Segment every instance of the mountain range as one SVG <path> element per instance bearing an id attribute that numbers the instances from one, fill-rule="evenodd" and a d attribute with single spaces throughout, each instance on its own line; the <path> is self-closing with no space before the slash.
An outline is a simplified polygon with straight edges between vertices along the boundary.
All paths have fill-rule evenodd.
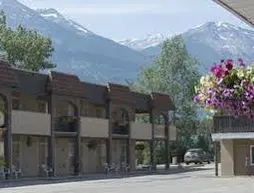
<path id="1" fill-rule="evenodd" d="M 170 38 L 158 33 L 141 39 L 114 41 L 96 34 L 74 21 L 66 18 L 54 9 L 42 9 L 34 10 L 22 4 L 16 0 L 0 0 L 0 9 L 3 9 L 6 15 L 8 25 L 14 28 L 20 24 L 30 29 L 36 29 L 42 34 L 48 36 L 52 39 L 55 50 L 52 60 L 57 64 L 56 70 L 69 73 L 77 74 L 83 80 L 99 83 L 112 82 L 125 83 L 125 80 L 136 80 L 140 67 L 149 65 L 155 57 L 159 55 L 162 42 L 168 38 Z M 219 23 L 209 22 L 205 24 L 189 30 L 182 34 L 184 38 L 188 51 L 201 63 L 201 71 L 204 72 L 215 62 L 224 58 L 235 58 L 242 57 L 248 61 L 253 61 L 254 57 L 254 31 L 241 28 L 225 23 Z"/>
<path id="2" fill-rule="evenodd" d="M 111 81 L 115 82 L 124 81 L 123 76 L 127 79 L 132 79 L 136 77 L 136 74 L 131 72 L 137 72 L 141 64 L 147 64 L 147 57 L 142 53 L 129 48 L 114 41 L 93 33 L 75 22 L 64 17 L 55 10 L 54 9 L 34 10 L 22 4 L 16 0 L 0 0 L 0 9 L 3 9 L 6 15 L 8 25 L 14 28 L 20 24 L 30 29 L 35 29 L 44 35 L 48 36 L 52 39 L 55 50 L 52 60 L 58 65 L 57 70 L 77 74 L 81 79 L 96 82 L 102 82 Z M 126 69 L 128 69 L 130 73 L 126 73 Z"/>
<path id="3" fill-rule="evenodd" d="M 202 25 L 201 25 L 189 30 L 185 33 L 181 34 L 184 40 L 189 53 L 197 59 L 201 63 L 200 67 L 201 73 L 206 72 L 215 62 L 219 62 L 221 59 L 225 59 L 230 58 L 237 60 L 239 58 L 243 58 L 247 64 L 254 61 L 254 31 L 243 28 L 238 27 L 228 23 L 216 22 L 208 22 Z M 157 39 L 157 43 L 153 42 L 155 41 L 150 42 L 151 46 L 148 46 L 151 39 L 150 37 L 139 40 L 122 40 L 120 43 L 131 48 L 150 56 L 155 57 L 159 55 L 161 50 L 161 46 L 164 40 L 167 39 L 163 35 L 159 34 L 156 39 Z"/>

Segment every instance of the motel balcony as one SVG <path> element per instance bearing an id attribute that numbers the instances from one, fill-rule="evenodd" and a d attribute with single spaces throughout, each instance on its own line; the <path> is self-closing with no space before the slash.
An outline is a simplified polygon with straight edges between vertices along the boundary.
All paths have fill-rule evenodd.
<path id="1" fill-rule="evenodd" d="M 152 138 L 152 125 L 148 123 L 131 122 L 131 137 L 132 139 L 141 140 L 151 140 Z"/>
<path id="2" fill-rule="evenodd" d="M 80 133 L 82 137 L 101 138 L 108 138 L 109 134 L 108 136 L 109 127 L 109 123 L 108 119 L 101 118 L 85 117 L 81 117 L 80 120 L 81 124 Z"/>
<path id="3" fill-rule="evenodd" d="M 165 138 L 166 137 L 165 128 L 166 126 L 163 124 L 155 124 L 154 127 L 154 138 L 160 139 L 161 138 Z"/>
<path id="4" fill-rule="evenodd" d="M 50 131 L 50 123 L 51 121 L 50 114 L 44 113 L 35 112 L 27 111 L 16 110 L 12 110 L 11 118 L 12 124 L 12 132 L 13 134 L 30 135 L 44 135 L 49 136 L 51 132 Z"/>
<path id="5" fill-rule="evenodd" d="M 243 116 L 236 118 L 232 116 L 226 115 L 215 115 L 213 119 L 213 128 L 212 133 L 241 133 L 254 132 L 254 120 L 251 120 L 244 116 Z"/>

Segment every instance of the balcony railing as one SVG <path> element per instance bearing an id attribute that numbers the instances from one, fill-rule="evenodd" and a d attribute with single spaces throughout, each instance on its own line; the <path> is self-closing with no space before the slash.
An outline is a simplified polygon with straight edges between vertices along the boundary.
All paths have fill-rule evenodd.
<path id="1" fill-rule="evenodd" d="M 85 117 L 81 117 L 80 119 L 81 125 L 80 132 L 82 137 L 87 137 L 104 138 L 108 138 L 109 123 L 108 119 L 99 118 Z"/>
<path id="2" fill-rule="evenodd" d="M 115 124 L 113 125 L 112 134 L 119 135 L 128 135 L 129 133 L 129 124 L 124 124 L 126 125 L 122 124 Z"/>
<path id="3" fill-rule="evenodd" d="M 58 118 L 56 124 L 55 131 L 58 132 L 77 132 L 77 126 L 78 128 L 77 122 L 78 124 L 78 119 L 76 117 L 70 116 L 62 116 Z"/>
<path id="4" fill-rule="evenodd" d="M 157 138 L 165 138 L 166 137 L 165 132 L 165 125 L 163 124 L 155 124 L 154 127 L 154 137 Z"/>
<path id="5" fill-rule="evenodd" d="M 12 118 L 11 116 L 12 124 L 12 133 L 15 134 L 20 134 L 29 135 L 27 134 L 36 135 L 50 135 L 51 128 L 50 123 L 50 115 L 51 114 L 34 112 L 17 110 L 12 110 Z"/>
<path id="6" fill-rule="evenodd" d="M 212 133 L 224 133 L 247 132 L 254 132 L 254 120 L 251 120 L 244 116 L 239 117 L 237 118 L 232 117 L 234 116 L 229 116 L 223 115 L 221 116 L 214 116 L 213 121 L 214 122 L 213 129 Z"/>
<path id="7" fill-rule="evenodd" d="M 135 122 L 131 122 L 131 138 L 134 139 L 147 140 L 151 140 L 152 138 L 152 125 L 148 123 L 141 123 Z"/>

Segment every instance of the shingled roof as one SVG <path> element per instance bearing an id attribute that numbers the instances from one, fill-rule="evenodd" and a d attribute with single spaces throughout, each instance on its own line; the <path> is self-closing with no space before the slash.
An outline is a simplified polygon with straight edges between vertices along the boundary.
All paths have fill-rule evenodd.
<path id="1" fill-rule="evenodd" d="M 15 90 L 22 93 L 27 93 L 33 95 L 37 95 L 46 94 L 46 90 L 45 89 L 47 84 L 48 76 L 47 74 L 42 74 L 28 71 L 16 69 L 13 69 L 13 70 L 16 75 L 17 79 L 18 79 L 20 84 L 19 85 Z"/>
<path id="2" fill-rule="evenodd" d="M 100 85 L 86 82 L 82 82 L 83 86 L 85 93 L 84 91 L 84 96 L 89 102 L 102 105 L 106 103 L 106 99 L 107 87 L 103 85 Z"/>
<path id="3" fill-rule="evenodd" d="M 253 27 L 254 25 L 254 1 L 252 0 L 212 0 L 214 1 L 233 14 L 245 22 Z"/>
<path id="4" fill-rule="evenodd" d="M 115 103 L 122 103 L 131 105 L 135 105 L 135 98 L 133 96 L 132 92 L 131 92 L 129 87 L 127 86 L 117 84 L 109 83 L 107 87 L 108 89 L 108 95 L 109 99 Z"/>
<path id="5" fill-rule="evenodd" d="M 77 76 L 53 71 L 48 74 L 48 75 L 21 70 L 17 69 L 13 69 L 7 62 L 0 61 L 0 85 L 15 88 L 13 91 L 22 92 L 30 94 L 37 94 L 35 95 L 47 94 L 48 91 L 54 94 L 84 98 L 88 99 L 91 103 L 103 105 L 106 104 L 107 99 L 111 100 L 114 103 L 128 105 L 136 109 L 136 112 L 142 113 L 148 112 L 151 106 L 152 107 L 162 111 L 167 110 L 174 110 L 175 107 L 168 95 L 159 93 L 144 94 L 135 92 L 132 92 L 128 86 L 110 83 L 106 86 L 85 82 L 81 82 Z"/>
<path id="6" fill-rule="evenodd" d="M 15 73 L 14 72 L 14 71 L 10 65 L 6 62 L 4 61 L 0 61 L 0 85 L 1 85 L 9 87 L 15 87 L 19 85 L 19 82 Z"/>
<path id="7" fill-rule="evenodd" d="M 175 107 L 171 99 L 168 94 L 167 96 L 166 94 L 152 92 L 151 95 L 153 107 L 156 108 L 163 110 L 165 109 L 166 110 L 175 110 Z"/>
<path id="8" fill-rule="evenodd" d="M 134 96 L 135 106 L 136 112 L 141 113 L 145 113 L 149 112 L 150 104 L 151 97 L 150 95 L 136 92 L 132 92 L 133 98 Z"/>
<path id="9" fill-rule="evenodd" d="M 83 84 L 81 82 L 77 76 L 69 74 L 58 72 L 53 71 L 49 73 L 49 79 L 47 87 L 47 91 L 49 91 L 55 94 L 57 94 L 69 96 L 83 97 L 85 92 Z"/>

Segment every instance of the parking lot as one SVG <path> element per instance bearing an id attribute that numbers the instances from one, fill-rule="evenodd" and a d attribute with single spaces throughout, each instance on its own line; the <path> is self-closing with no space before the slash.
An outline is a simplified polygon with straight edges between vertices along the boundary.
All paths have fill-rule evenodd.
<path id="1" fill-rule="evenodd" d="M 135 177 L 115 179 L 93 180 L 87 181 L 89 180 L 74 182 L 69 182 L 50 184 L 36 185 L 5 188 L 1 188 L 0 192 L 9 193 L 35 193 L 83 193 L 84 191 L 90 193 L 120 193 L 118 192 L 125 193 L 136 192 L 143 193 L 151 193 L 158 192 L 162 193 L 166 192 L 179 193 L 246 193 L 252 193 L 254 190 L 254 184 L 253 182 L 254 178 L 250 177 L 239 177 L 231 178 L 215 177 L 213 165 L 203 166 L 202 170 L 196 171 L 172 174 L 164 175 L 163 174 L 157 175 L 151 175 Z"/>

